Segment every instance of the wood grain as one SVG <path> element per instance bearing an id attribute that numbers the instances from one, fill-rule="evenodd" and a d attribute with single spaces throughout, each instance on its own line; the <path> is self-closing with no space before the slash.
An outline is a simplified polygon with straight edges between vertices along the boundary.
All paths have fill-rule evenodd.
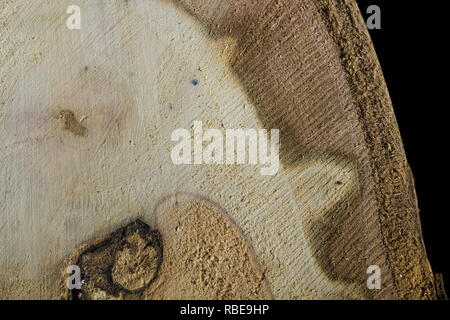
<path id="1" fill-rule="evenodd" d="M 422 241 L 414 187 L 383 76 L 361 16 L 353 0 L 169 1 L 76 1 L 82 12 L 82 30 L 66 29 L 66 9 L 74 1 L 46 1 L 0 0 L 0 147 L 0 298 L 54 298 L 60 293 L 68 257 L 78 253 L 80 245 L 96 242 L 138 218 L 155 228 L 162 199 L 183 199 L 182 194 L 192 194 L 208 204 L 213 203 L 235 225 L 238 242 L 246 245 L 252 266 L 248 273 L 264 275 L 268 288 L 260 297 L 280 299 L 416 299 L 435 298 L 432 275 Z M 171 133 L 178 128 L 189 128 L 197 120 L 210 128 L 279 128 L 281 133 L 280 169 L 275 176 L 260 176 L 258 166 L 174 165 L 170 159 Z M 368 290 L 366 269 L 377 264 L 382 270 L 382 290 Z M 199 292 L 185 287 L 175 296 L 168 280 L 157 287 L 162 291 L 150 297 L 183 297 L 180 292 L 190 292 L 184 297 L 198 298 Z M 163 240 L 174 253 L 180 240 L 159 224 Z M 209 235 L 201 230 L 196 235 L 200 241 Z M 217 291 L 211 290 L 207 298 L 219 298 Z M 186 266 L 186 274 L 198 274 L 191 267 Z"/>

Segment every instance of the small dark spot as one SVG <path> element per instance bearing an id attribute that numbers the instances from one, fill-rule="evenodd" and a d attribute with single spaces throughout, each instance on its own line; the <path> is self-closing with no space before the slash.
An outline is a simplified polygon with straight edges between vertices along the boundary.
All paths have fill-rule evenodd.
<path id="1" fill-rule="evenodd" d="M 87 71 L 88 71 L 89 67 L 88 69 L 88 66 L 85 66 L 84 70 Z"/>
<path id="2" fill-rule="evenodd" d="M 342 185 L 342 182 L 341 181 L 337 181 L 336 184 L 338 185 Z"/>
<path id="3" fill-rule="evenodd" d="M 171 104 L 169 104 L 168 107 L 170 110 L 173 110 L 173 105 Z"/>
<path id="4" fill-rule="evenodd" d="M 200 82 L 196 79 L 192 79 L 191 82 L 192 85 L 197 86 L 199 83 Z"/>
<path id="5" fill-rule="evenodd" d="M 86 134 L 87 129 L 83 126 L 79 120 L 77 120 L 73 112 L 69 110 L 60 110 L 55 116 L 55 118 L 63 124 L 63 126 L 64 130 L 68 130 L 69 131 L 75 135 L 80 136 L 85 136 Z"/>

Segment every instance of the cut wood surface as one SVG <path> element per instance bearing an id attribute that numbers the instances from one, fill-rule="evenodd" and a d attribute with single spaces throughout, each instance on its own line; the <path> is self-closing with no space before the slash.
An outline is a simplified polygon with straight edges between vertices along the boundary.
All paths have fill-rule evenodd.
<path id="1" fill-rule="evenodd" d="M 40 299 L 68 298 L 65 269 L 72 264 L 83 262 L 86 284 L 83 298 L 164 299 L 435 299 L 433 278 L 423 245 L 414 185 L 384 79 L 363 20 L 354 0 L 213 0 L 147 0 L 139 1 L 73 0 L 52 1 L 0 0 L 0 249 L 0 298 Z M 260 175 L 261 165 L 175 165 L 171 159 L 172 133 L 179 128 L 191 130 L 195 121 L 201 121 L 205 129 L 280 129 L 280 166 L 276 175 Z M 161 235 L 162 257 L 157 269 L 153 261 L 158 255 L 148 245 L 155 243 L 139 233 L 124 233 L 128 238 L 116 242 L 118 231 L 138 220 Z M 66 26 L 70 4 L 81 8 L 81 30 L 69 30 Z M 369 265 L 381 268 L 381 287 L 378 291 L 367 287 Z M 97 275 L 94 260 L 112 263 L 111 281 Z M 99 252 L 88 251 L 100 243 L 109 244 Z M 120 286 L 108 288 L 112 281 Z"/>

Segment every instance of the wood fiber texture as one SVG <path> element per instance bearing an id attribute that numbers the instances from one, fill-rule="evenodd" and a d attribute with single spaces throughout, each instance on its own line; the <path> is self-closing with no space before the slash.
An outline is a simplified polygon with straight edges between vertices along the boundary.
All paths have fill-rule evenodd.
<path id="1" fill-rule="evenodd" d="M 67 298 L 64 269 L 78 260 L 83 251 L 103 241 L 137 219 L 161 235 L 162 257 L 159 270 L 153 262 L 159 251 L 134 234 L 97 255 L 108 262 L 114 282 L 135 289 L 145 285 L 145 291 L 112 290 L 107 279 L 95 276 L 94 267 L 84 270 L 95 279 L 85 287 L 85 298 L 162 299 L 186 298 L 221 299 L 436 299 L 434 281 L 423 244 L 413 179 L 408 165 L 386 85 L 363 18 L 354 0 L 215 0 L 77 1 L 82 11 L 82 30 L 68 30 L 65 26 L 69 1 L 0 0 L 0 236 L 0 298 Z M 170 159 L 171 133 L 178 128 L 190 128 L 197 119 L 209 128 L 280 128 L 280 169 L 275 176 L 261 177 L 258 166 L 175 166 Z M 368 290 L 366 269 L 373 264 L 381 267 L 382 289 Z M 128 272 L 128 259 L 135 273 Z"/>

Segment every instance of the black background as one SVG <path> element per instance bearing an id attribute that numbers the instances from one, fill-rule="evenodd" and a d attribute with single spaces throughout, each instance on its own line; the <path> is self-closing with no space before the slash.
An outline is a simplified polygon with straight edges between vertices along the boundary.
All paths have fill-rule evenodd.
<path id="1" fill-rule="evenodd" d="M 447 116 L 449 107 L 448 96 L 449 44 L 449 11 L 442 6 L 446 1 L 357 0 L 363 16 L 367 20 L 367 7 L 374 4 L 381 8 L 381 30 L 371 30 L 370 33 L 385 77 L 399 125 L 409 163 L 414 174 L 418 198 L 425 244 L 432 268 L 435 273 L 443 273 L 447 292 L 450 290 L 449 224 L 447 203 L 450 197 L 449 173 L 450 163 L 448 150 L 449 146 L 447 132 L 450 126 Z"/>
<path id="2" fill-rule="evenodd" d="M 160 300 L 122 301 L 0 301 L 0 307 L 2 311 L 11 308 L 11 314 L 21 317 L 29 317 L 31 310 L 51 319 L 53 315 L 59 316 L 63 315 L 67 318 L 71 313 L 74 317 L 81 318 L 88 314 L 91 318 L 97 316 L 101 319 L 112 319 L 121 318 L 130 319 L 134 318 L 141 319 L 178 319 L 183 320 L 200 319 L 219 319 L 242 320 L 256 319 L 260 320 L 273 319 L 301 319 L 306 316 L 313 315 L 318 318 L 330 318 L 331 314 L 333 318 L 358 319 L 365 318 L 368 314 L 379 317 L 386 317 L 388 309 L 390 317 L 407 318 L 428 312 L 432 314 L 446 314 L 448 307 L 448 301 L 435 301 L 431 302 L 417 301 L 260 301 L 176 301 Z M 206 316 L 192 316 L 180 315 L 180 308 L 188 305 L 192 306 L 213 307 L 224 310 L 224 304 L 267 304 L 271 308 L 263 315 L 226 315 L 217 312 L 210 318 Z"/>

